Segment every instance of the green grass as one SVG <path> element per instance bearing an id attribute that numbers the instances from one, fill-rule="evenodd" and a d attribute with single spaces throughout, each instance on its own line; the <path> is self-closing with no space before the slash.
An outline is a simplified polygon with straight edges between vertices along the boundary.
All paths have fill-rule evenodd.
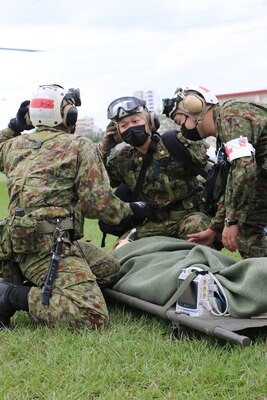
<path id="1" fill-rule="evenodd" d="M 12 332 L 2 332 L 0 346 L 1 357 L 0 396 L 4 400 L 51 399 L 64 400 L 107 399 L 122 400 L 141 399 L 188 399 L 209 400 L 218 399 L 261 400 L 266 399 L 267 388 L 266 373 L 266 343 L 260 337 L 254 346 L 244 348 L 218 343 L 215 339 L 204 337 L 183 338 L 179 341 L 171 338 L 169 326 L 164 320 L 112 305 L 110 309 L 111 319 L 109 325 L 101 331 L 92 331 L 85 328 L 73 333 L 64 327 L 49 329 L 38 325 L 28 320 L 20 313 L 14 318 L 16 326 Z"/>
<path id="2" fill-rule="evenodd" d="M 110 321 L 106 328 L 98 331 L 84 328 L 76 331 L 71 331 L 65 327 L 48 328 L 33 322 L 24 312 L 17 312 L 13 319 L 14 331 L 0 332 L 1 373 L 0 378 L 0 398 L 6 400 L 141 400 L 145 399 L 172 400 L 233 400 L 267 400 L 266 363 L 267 359 L 266 340 L 264 336 L 256 336 L 254 345 L 244 348 L 220 342 L 214 338 L 203 335 L 184 336 L 179 340 L 172 338 L 168 321 L 119 305 L 109 303 Z M 95 221 L 87 221 L 86 236 L 98 245 L 102 236 L 98 233 Z M 6 215 L 7 198 L 4 183 L 0 184 L 0 216 Z"/>

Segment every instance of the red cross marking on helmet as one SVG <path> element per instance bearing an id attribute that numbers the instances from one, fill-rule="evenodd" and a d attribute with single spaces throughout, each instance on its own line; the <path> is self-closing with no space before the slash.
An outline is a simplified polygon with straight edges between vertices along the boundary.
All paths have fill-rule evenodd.
<path id="1" fill-rule="evenodd" d="M 32 99 L 30 105 L 31 108 L 45 108 L 50 109 L 54 108 L 54 101 L 53 99 L 39 98 L 35 98 L 37 99 Z"/>

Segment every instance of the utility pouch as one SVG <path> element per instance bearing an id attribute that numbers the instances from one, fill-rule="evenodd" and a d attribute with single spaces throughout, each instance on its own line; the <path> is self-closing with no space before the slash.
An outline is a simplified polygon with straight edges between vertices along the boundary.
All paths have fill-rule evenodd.
<path id="1" fill-rule="evenodd" d="M 8 223 L 7 219 L 3 219 L 5 220 L 0 220 L 0 261 L 6 260 L 10 259 L 12 252 L 12 248 L 11 241 L 8 228 Z"/>
<path id="2" fill-rule="evenodd" d="M 84 218 L 81 206 L 79 201 L 75 206 L 74 211 L 74 240 L 76 240 L 81 239 L 84 235 Z"/>
<path id="3" fill-rule="evenodd" d="M 197 209 L 198 207 L 201 202 L 201 197 L 199 192 L 198 194 L 192 195 L 182 200 L 183 208 L 183 209 L 188 210 L 193 209 Z"/>
<path id="4" fill-rule="evenodd" d="M 0 271 L 0 277 L 5 280 L 14 282 L 15 283 L 22 285 L 25 280 L 25 278 L 22 273 L 17 262 L 13 261 L 9 260 L 4 260 L 0 262 L 1 267 Z"/>
<path id="5" fill-rule="evenodd" d="M 38 249 L 38 237 L 37 222 L 34 218 L 27 216 L 29 215 L 19 216 L 15 215 L 10 222 L 9 228 L 12 245 L 13 252 L 23 254 L 35 253 Z"/>

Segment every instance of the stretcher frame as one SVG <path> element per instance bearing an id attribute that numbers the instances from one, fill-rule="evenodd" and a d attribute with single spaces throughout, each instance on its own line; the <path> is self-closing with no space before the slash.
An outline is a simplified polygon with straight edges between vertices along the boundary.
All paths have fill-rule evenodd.
<path id="1" fill-rule="evenodd" d="M 248 346 L 252 344 L 251 338 L 238 333 L 238 332 L 253 328 L 259 328 L 267 326 L 267 318 L 234 318 L 230 316 L 204 316 L 194 317 L 184 314 L 178 314 L 173 306 L 166 311 L 162 306 L 153 304 L 129 295 L 109 289 L 103 289 L 103 294 L 108 300 L 111 299 L 123 304 L 143 311 L 163 318 L 172 322 L 179 332 L 179 328 L 186 327 L 220 339 L 244 346 Z"/>

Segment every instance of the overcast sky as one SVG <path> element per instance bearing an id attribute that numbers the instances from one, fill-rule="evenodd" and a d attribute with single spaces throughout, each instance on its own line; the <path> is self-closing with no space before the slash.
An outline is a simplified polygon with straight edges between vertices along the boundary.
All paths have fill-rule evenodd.
<path id="1" fill-rule="evenodd" d="M 148 0 L 2 0 L 0 18 L 0 47 L 43 50 L 40 52 L 23 52 L 1 51 L 0 76 L 1 87 L 0 100 L 0 127 L 4 127 L 16 111 L 21 101 L 30 97 L 36 86 L 40 84 L 57 83 L 65 87 L 80 87 L 83 106 L 79 110 L 79 116 L 93 116 L 98 127 L 104 128 L 107 123 L 106 110 L 108 105 L 113 99 L 125 95 L 132 95 L 135 90 L 152 89 L 157 93 L 160 99 L 173 96 L 175 90 L 178 86 L 192 83 L 204 85 L 217 94 L 267 89 L 267 0 L 259 0 Z"/>

